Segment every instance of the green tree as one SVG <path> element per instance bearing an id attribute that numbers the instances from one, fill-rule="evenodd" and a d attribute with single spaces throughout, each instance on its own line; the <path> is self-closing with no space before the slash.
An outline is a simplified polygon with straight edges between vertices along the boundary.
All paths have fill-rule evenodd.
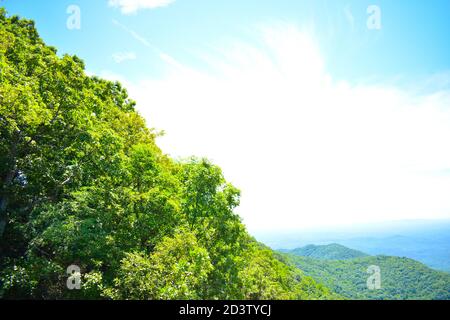
<path id="1" fill-rule="evenodd" d="M 132 299 L 161 299 L 165 300 L 172 299 L 197 299 L 202 298 L 199 294 L 204 286 L 207 286 L 208 275 L 213 268 L 207 250 L 199 245 L 195 236 L 192 232 L 184 230 L 178 230 L 173 237 L 166 237 L 157 245 L 154 251 L 151 255 L 136 253 L 130 253 L 122 260 L 119 275 L 116 279 L 116 289 L 111 290 L 113 298 Z"/>

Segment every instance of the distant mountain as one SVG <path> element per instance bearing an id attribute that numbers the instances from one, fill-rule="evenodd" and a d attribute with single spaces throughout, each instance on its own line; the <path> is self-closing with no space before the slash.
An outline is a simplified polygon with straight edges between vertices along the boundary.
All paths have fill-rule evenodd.
<path id="1" fill-rule="evenodd" d="M 305 274 L 322 283 L 333 290 L 338 294 L 346 298 L 353 299 L 388 300 L 450 300 L 450 274 L 432 269 L 417 261 L 407 258 L 383 256 L 365 256 L 352 259 L 334 260 L 315 259 L 310 257 L 304 257 L 290 253 L 285 255 L 293 264 L 302 270 Z M 367 285 L 367 281 L 371 274 L 367 273 L 369 266 L 378 266 L 380 269 L 381 289 L 370 290 Z"/>
<path id="2" fill-rule="evenodd" d="M 440 232 L 416 234 L 412 234 L 407 236 L 399 235 L 395 235 L 388 237 L 381 238 L 371 237 L 362 237 L 338 241 L 340 244 L 366 252 L 371 255 L 404 256 L 421 262 L 434 269 L 450 272 L 450 230 L 446 229 L 448 233 Z"/>
<path id="3" fill-rule="evenodd" d="M 309 230 L 292 230 L 288 232 L 263 232 L 254 235 L 257 239 L 274 249 L 293 249 L 313 243 L 317 245 L 323 245 L 331 243 L 335 243 L 364 252 L 370 255 L 379 255 L 407 257 L 421 262 L 434 269 L 450 272 L 450 220 L 409 220 L 407 221 L 395 221 L 365 225 L 357 225 Z"/>
<path id="4" fill-rule="evenodd" d="M 368 255 L 360 251 L 349 248 L 339 244 L 333 243 L 334 244 L 322 245 L 308 245 L 304 247 L 291 250 L 284 250 L 284 252 L 290 253 L 295 255 L 307 257 L 324 260 L 344 260 L 368 256 Z"/>

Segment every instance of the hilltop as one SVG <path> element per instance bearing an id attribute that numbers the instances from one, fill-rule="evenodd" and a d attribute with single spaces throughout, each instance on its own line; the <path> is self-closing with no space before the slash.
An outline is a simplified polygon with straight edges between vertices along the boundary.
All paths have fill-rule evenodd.
<path id="1" fill-rule="evenodd" d="M 348 248 L 344 246 L 339 244 L 333 243 L 334 244 L 322 245 L 308 245 L 304 247 L 298 248 L 291 250 L 280 250 L 283 252 L 290 253 L 294 255 L 307 257 L 324 260 L 343 260 L 355 258 L 368 256 L 368 255 L 360 251 Z"/>

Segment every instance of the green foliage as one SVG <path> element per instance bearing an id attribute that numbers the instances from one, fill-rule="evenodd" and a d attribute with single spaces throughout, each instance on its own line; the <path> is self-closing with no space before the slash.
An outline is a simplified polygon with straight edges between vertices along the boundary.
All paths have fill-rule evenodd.
<path id="1" fill-rule="evenodd" d="M 322 260 L 288 254 L 288 259 L 308 275 L 327 286 L 340 295 L 349 299 L 392 300 L 450 300 L 450 274 L 434 270 L 414 260 L 406 258 L 382 256 L 369 256 L 344 260 Z M 367 271 L 368 267 L 373 265 L 380 267 L 381 283 L 381 288 L 376 290 L 368 290 L 367 281 L 370 275 Z"/>
<path id="2" fill-rule="evenodd" d="M 262 246 L 249 236 L 234 209 L 239 203 L 239 190 L 226 182 L 220 169 L 206 160 L 194 158 L 177 162 L 164 155 L 155 143 L 156 134 L 147 128 L 144 120 L 135 110 L 135 104 L 120 84 L 85 75 L 83 62 L 75 56 L 58 57 L 54 48 L 44 45 L 31 21 L 8 16 L 0 10 L 0 272 L 0 296 L 10 299 L 248 299 L 323 299 L 337 297 Z M 81 290 L 68 290 L 66 270 L 71 264 L 81 267 L 82 283 Z"/>
<path id="3" fill-rule="evenodd" d="M 283 299 L 287 300 L 296 299 L 304 300 L 305 299 L 339 299 L 338 295 L 333 294 L 325 287 L 317 283 L 311 278 L 306 276 L 298 269 L 288 263 L 281 257 L 274 256 L 274 253 L 270 249 L 260 247 L 255 244 L 253 249 L 246 258 L 245 268 L 240 272 L 244 294 L 243 299 L 264 300 Z"/>
<path id="4" fill-rule="evenodd" d="M 126 254 L 125 258 L 121 261 L 121 265 L 118 277 L 116 279 L 116 285 L 117 289 L 113 291 L 119 296 L 112 295 L 113 298 L 150 299 L 196 299 L 201 298 L 198 294 L 201 290 L 208 282 L 208 275 L 213 269 L 208 252 L 205 248 L 200 247 L 194 233 L 184 230 L 176 232 L 175 236 L 164 238 L 156 247 L 153 253 L 150 255 L 135 253 Z"/>
<path id="5" fill-rule="evenodd" d="M 355 258 L 360 257 L 369 256 L 361 251 L 354 250 L 338 244 L 330 244 L 328 245 L 310 245 L 292 250 L 284 251 L 285 252 L 300 256 L 303 256 L 317 259 L 330 260 L 343 260 Z"/>

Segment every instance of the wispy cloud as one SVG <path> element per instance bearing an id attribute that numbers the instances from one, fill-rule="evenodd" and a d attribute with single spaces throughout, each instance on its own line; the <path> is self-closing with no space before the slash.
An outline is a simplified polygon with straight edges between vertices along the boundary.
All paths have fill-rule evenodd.
<path id="1" fill-rule="evenodd" d="M 352 85 L 344 81 L 335 81 L 328 71 L 313 37 L 294 26 L 283 25 L 264 29 L 259 33 L 262 46 L 254 46 L 246 42 L 236 41 L 216 46 L 212 51 L 204 52 L 210 71 L 205 71 L 205 67 L 199 69 L 166 60 L 169 72 L 163 77 L 129 84 L 129 91 L 152 126 L 163 129 L 168 134 L 159 141 L 164 150 L 174 156 L 207 156 L 223 167 L 226 176 L 242 190 L 242 202 L 239 211 L 251 230 L 292 228 L 328 224 L 338 224 L 414 218 L 450 217 L 450 175 L 426 174 L 447 169 L 450 163 L 450 90 L 444 88 L 424 95 L 385 82 L 377 84 Z"/>
<path id="2" fill-rule="evenodd" d="M 120 63 L 131 60 L 135 60 L 137 57 L 135 53 L 133 52 L 117 52 L 112 55 L 113 60 L 117 63 Z"/>
<path id="3" fill-rule="evenodd" d="M 146 38 L 140 35 L 140 34 L 126 26 L 114 19 L 112 21 L 114 25 L 115 25 L 122 29 L 128 33 L 136 40 L 145 46 L 152 49 L 155 49 Z"/>
<path id="4" fill-rule="evenodd" d="M 126 32 L 131 35 L 132 38 L 139 42 L 146 47 L 152 50 L 154 53 L 158 55 L 160 59 L 169 65 L 173 66 L 174 67 L 182 68 L 183 66 L 172 57 L 151 44 L 146 38 L 134 30 L 126 26 L 114 19 L 112 21 L 114 25 L 118 26 L 120 28 Z"/>
<path id="5" fill-rule="evenodd" d="M 140 10 L 145 9 L 153 9 L 167 6 L 176 0 L 109 0 L 108 4 L 112 7 L 119 8 L 124 15 L 133 14 Z"/>

